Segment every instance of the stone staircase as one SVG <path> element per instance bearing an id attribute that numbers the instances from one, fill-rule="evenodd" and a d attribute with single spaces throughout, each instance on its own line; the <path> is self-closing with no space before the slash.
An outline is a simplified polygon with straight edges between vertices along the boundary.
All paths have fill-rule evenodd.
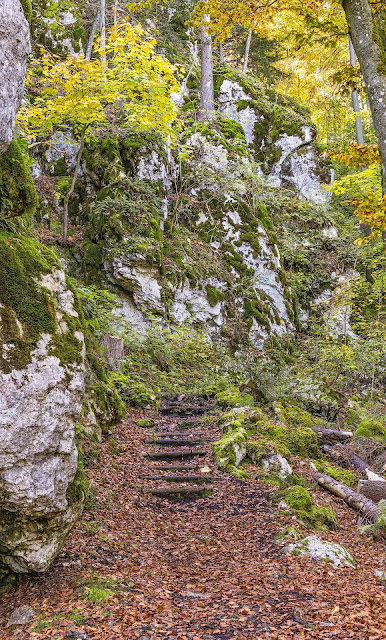
<path id="1" fill-rule="evenodd" d="M 188 396 L 182 394 L 165 399 L 159 410 L 159 417 L 154 427 L 149 428 L 144 438 L 144 443 L 149 448 L 141 454 L 148 460 L 148 469 L 141 478 L 144 493 L 159 496 L 183 496 L 196 495 L 205 496 L 213 492 L 212 477 L 210 471 L 213 466 L 212 449 L 211 445 L 212 439 L 205 432 L 205 426 L 200 419 L 213 410 L 213 406 L 203 398 Z"/>

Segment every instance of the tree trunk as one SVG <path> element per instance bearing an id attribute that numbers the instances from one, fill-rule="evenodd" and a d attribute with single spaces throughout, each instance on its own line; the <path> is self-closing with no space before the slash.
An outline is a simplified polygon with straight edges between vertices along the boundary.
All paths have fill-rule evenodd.
<path id="1" fill-rule="evenodd" d="M 243 68 L 243 74 L 247 73 L 249 57 L 252 35 L 252 31 L 253 30 L 249 29 L 247 39 L 245 52 Z"/>
<path id="2" fill-rule="evenodd" d="M 371 500 L 361 494 L 354 491 L 347 486 L 338 482 L 326 474 L 315 471 L 313 474 L 313 479 L 321 486 L 338 497 L 343 499 L 350 506 L 364 514 L 373 524 L 377 519 L 377 505 Z"/>
<path id="3" fill-rule="evenodd" d="M 101 47 L 104 52 L 106 49 L 106 0 L 100 0 L 100 25 L 101 43 Z M 106 62 L 106 55 L 102 54 L 101 59 L 103 64 Z"/>
<path id="4" fill-rule="evenodd" d="M 100 20 L 100 6 L 99 8 L 93 23 L 92 29 L 90 33 L 86 50 L 85 59 L 89 61 L 91 59 L 93 43 L 96 33 Z"/>
<path id="5" fill-rule="evenodd" d="M 208 31 L 208 28 L 210 24 L 210 19 L 209 15 L 204 15 L 204 23 L 201 28 L 201 85 L 200 108 L 200 114 L 199 119 L 203 121 L 211 120 L 214 116 L 214 91 L 213 68 L 213 62 L 211 37 Z"/>
<path id="6" fill-rule="evenodd" d="M 375 132 L 377 139 L 382 163 L 383 185 L 383 191 L 386 192 L 386 71 L 384 71 L 381 48 L 374 37 L 372 9 L 368 0 L 343 0 L 343 7 L 347 21 L 350 35 L 363 76 L 372 115 Z"/>
<path id="7" fill-rule="evenodd" d="M 124 342 L 122 338 L 117 337 L 106 334 L 104 334 L 101 339 L 100 345 L 104 350 L 104 358 L 109 368 L 114 371 L 120 371 L 121 367 L 121 363 L 124 358 Z"/>
<path id="8" fill-rule="evenodd" d="M 358 145 L 363 145 L 365 144 L 364 140 L 362 120 L 360 113 L 361 109 L 359 99 L 358 92 L 355 87 L 352 92 L 352 98 L 353 108 L 356 118 L 356 124 L 355 122 L 356 130 L 356 137 Z M 349 42 L 350 62 L 353 67 L 355 67 L 357 62 L 355 51 L 350 36 L 349 38 Z"/>
<path id="9" fill-rule="evenodd" d="M 75 170 L 70 188 L 66 196 L 64 201 L 63 216 L 63 241 L 65 245 L 68 240 L 68 222 L 69 224 L 68 208 L 70 200 L 74 192 L 76 182 L 79 174 L 81 162 L 84 146 L 85 140 L 86 130 L 83 130 L 81 137 L 79 150 L 77 154 Z"/>
<path id="10" fill-rule="evenodd" d="M 360 494 L 368 498 L 377 504 L 382 499 L 386 500 L 386 481 L 376 481 L 360 480 L 358 486 L 358 490 Z"/>

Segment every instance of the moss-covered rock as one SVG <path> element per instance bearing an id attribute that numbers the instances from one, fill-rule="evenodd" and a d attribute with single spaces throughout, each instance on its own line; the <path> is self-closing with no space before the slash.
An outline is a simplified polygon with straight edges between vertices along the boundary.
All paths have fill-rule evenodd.
<path id="1" fill-rule="evenodd" d="M 233 431 L 224 435 L 221 439 L 213 444 L 213 450 L 216 463 L 222 470 L 227 471 L 233 470 L 238 467 L 245 457 L 247 452 L 247 446 L 246 446 L 248 434 L 244 428 L 240 427 Z"/>
<path id="2" fill-rule="evenodd" d="M 314 505 L 308 490 L 300 486 L 295 486 L 286 490 L 284 497 L 286 503 L 291 509 L 302 524 L 309 528 L 323 528 L 336 529 L 338 525 L 336 516 L 334 512 L 330 507 Z"/>
<path id="3" fill-rule="evenodd" d="M 37 204 L 37 195 L 33 181 L 26 164 L 18 142 L 12 140 L 6 152 L 0 155 L 0 220 L 23 215 L 30 216 L 35 212 Z"/>
<path id="4" fill-rule="evenodd" d="M 354 440 L 362 437 L 375 440 L 386 444 L 386 427 L 376 420 L 363 420 L 360 424 L 354 435 Z"/>

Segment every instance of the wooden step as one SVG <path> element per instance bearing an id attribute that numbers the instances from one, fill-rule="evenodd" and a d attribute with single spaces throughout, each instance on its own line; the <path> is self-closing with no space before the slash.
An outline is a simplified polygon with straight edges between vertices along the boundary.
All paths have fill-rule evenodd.
<path id="1" fill-rule="evenodd" d="M 147 488 L 143 489 L 144 494 L 160 495 L 181 494 L 193 494 L 202 493 L 207 491 L 211 491 L 215 488 L 211 485 L 207 486 L 173 487 Z"/>
<path id="2" fill-rule="evenodd" d="M 142 479 L 151 480 L 156 480 L 158 481 L 163 480 L 169 482 L 189 482 L 193 481 L 204 482 L 211 481 L 213 476 L 207 475 L 180 475 L 162 476 L 150 475 L 148 476 L 142 476 Z"/>
<path id="3" fill-rule="evenodd" d="M 142 455 L 155 459 L 164 458 L 178 458 L 190 456 L 204 456 L 208 454 L 208 451 L 204 450 L 196 449 L 198 450 L 192 449 L 185 450 L 164 451 L 148 452 L 144 452 Z"/>
<path id="4" fill-rule="evenodd" d="M 191 433 L 185 434 L 187 433 L 181 433 L 180 431 L 166 432 L 158 431 L 153 434 L 154 439 L 158 437 L 163 438 L 169 438 L 177 437 L 175 438 L 188 437 L 197 438 L 201 440 L 200 436 L 202 435 L 202 432 Z"/>
<path id="5" fill-rule="evenodd" d="M 190 471 L 200 469 L 202 465 L 193 464 L 191 465 L 167 464 L 169 465 L 151 465 L 151 470 L 164 471 L 170 470 L 183 471 Z"/>
<path id="6" fill-rule="evenodd" d="M 145 439 L 144 443 L 149 444 L 162 445 L 167 446 L 171 445 L 188 446 L 194 445 L 202 442 L 206 442 L 210 441 L 206 438 L 179 439 L 163 438 L 153 438 L 151 439 Z"/>
<path id="7" fill-rule="evenodd" d="M 210 407 L 194 406 L 190 406 L 169 405 L 171 406 L 160 407 L 159 411 L 161 414 L 172 415 L 188 415 L 186 416 L 202 415 L 209 412 L 211 409 Z"/>

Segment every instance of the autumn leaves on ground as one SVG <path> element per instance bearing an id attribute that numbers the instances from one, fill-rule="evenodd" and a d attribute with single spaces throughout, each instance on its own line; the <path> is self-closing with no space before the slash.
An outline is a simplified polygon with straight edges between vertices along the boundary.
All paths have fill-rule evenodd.
<path id="1" fill-rule="evenodd" d="M 0 608 L 1 640 L 80 638 L 96 640 L 208 639 L 333 639 L 380 640 L 386 638 L 385 587 L 373 574 L 384 565 L 384 547 L 369 537 L 360 535 L 356 526 L 357 515 L 337 498 L 313 490 L 315 501 L 329 502 L 338 515 L 340 529 L 331 533 L 323 533 L 323 538 L 344 545 L 357 561 L 356 567 L 334 568 L 330 564 L 283 553 L 275 542 L 275 536 L 295 521 L 280 508 L 277 489 L 254 479 L 253 467 L 249 468 L 250 479 L 243 481 L 222 473 L 215 468 L 209 445 L 207 456 L 200 461 L 212 471 L 214 491 L 210 496 L 181 499 L 165 499 L 144 494 L 142 476 L 150 471 L 152 463 L 141 454 L 152 446 L 144 443 L 150 433 L 135 422 L 140 416 L 134 410 L 107 440 L 85 452 L 91 491 L 87 508 L 48 574 L 21 578 L 17 587 L 2 596 Z M 5 628 L 11 611 L 21 605 L 29 605 L 38 613 L 28 626 Z M 206 419 L 200 424 L 201 433 L 211 441 L 220 435 L 213 421 Z M 157 424 L 162 426 L 167 418 L 156 417 Z"/>

